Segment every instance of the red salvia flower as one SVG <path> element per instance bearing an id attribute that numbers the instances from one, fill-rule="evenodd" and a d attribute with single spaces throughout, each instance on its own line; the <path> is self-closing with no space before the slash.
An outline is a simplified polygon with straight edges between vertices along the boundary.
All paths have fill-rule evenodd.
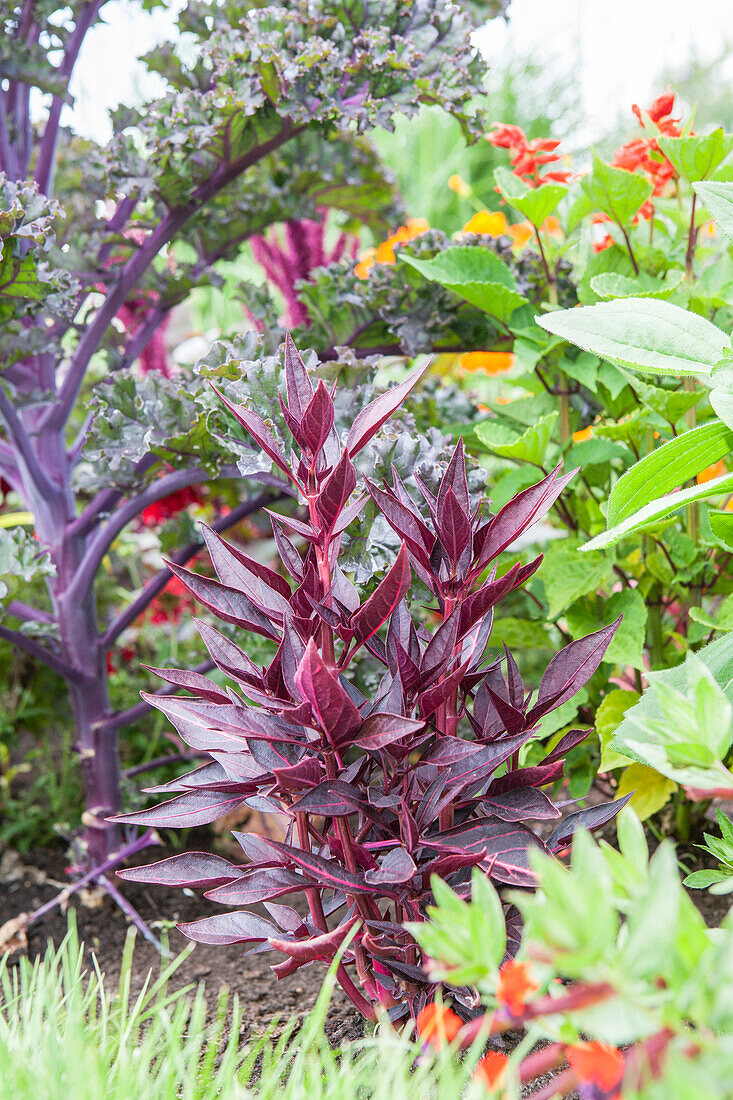
<path id="1" fill-rule="evenodd" d="M 528 999 L 539 988 L 529 977 L 530 966 L 529 962 L 510 959 L 501 966 L 499 973 L 499 978 L 496 995 L 498 1000 L 508 1011 L 511 1016 L 521 1016 L 525 1008 Z"/>
<path id="2" fill-rule="evenodd" d="M 202 504 L 203 499 L 199 490 L 193 487 L 187 487 L 176 491 L 146 507 L 141 513 L 140 517 L 143 524 L 148 527 L 156 527 L 179 513 L 185 508 L 192 504 Z"/>
<path id="3" fill-rule="evenodd" d="M 619 1087 L 623 1079 L 625 1067 L 625 1061 L 623 1055 L 619 1049 L 606 1043 L 598 1041 L 590 1041 L 575 1044 L 566 1048 L 566 1058 L 581 1083 L 596 1085 L 612 1100 L 621 1096 Z"/>
<path id="4" fill-rule="evenodd" d="M 450 1008 L 432 1001 L 422 1009 L 415 1020 L 418 1033 L 424 1041 L 428 1042 L 437 1049 L 442 1048 L 446 1042 L 453 1042 L 462 1026 L 462 1021 Z"/>
<path id="5" fill-rule="evenodd" d="M 548 165 L 558 163 L 563 158 L 555 152 L 561 142 L 548 138 L 528 139 L 523 130 L 518 126 L 509 124 L 493 123 L 493 129 L 486 136 L 487 140 L 496 147 L 509 149 L 512 153 L 510 160 L 512 171 L 531 187 L 538 187 L 548 182 L 567 182 L 574 177 L 569 171 L 555 169 L 541 174 L 540 169 Z"/>
<path id="6" fill-rule="evenodd" d="M 489 1051 L 479 1062 L 474 1070 L 473 1079 L 480 1082 L 488 1089 L 494 1089 L 502 1083 L 509 1057 L 499 1052 Z"/>

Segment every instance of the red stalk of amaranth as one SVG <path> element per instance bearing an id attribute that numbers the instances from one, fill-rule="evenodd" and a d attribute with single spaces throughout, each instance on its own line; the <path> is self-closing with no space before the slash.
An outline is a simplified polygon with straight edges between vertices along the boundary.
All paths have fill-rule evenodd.
<path id="1" fill-rule="evenodd" d="M 321 382 L 315 387 L 289 337 L 283 409 L 294 440 L 293 457 L 286 456 L 260 417 L 227 402 L 232 413 L 294 484 L 308 518 L 272 517 L 287 580 L 205 529 L 205 536 L 218 581 L 170 566 L 200 602 L 226 622 L 273 639 L 278 649 L 268 668 L 259 668 L 230 638 L 203 624 L 200 631 L 213 661 L 237 686 L 223 689 L 198 674 L 159 669 L 163 678 L 191 692 L 192 698 L 151 697 L 190 747 L 209 752 L 212 761 L 158 790 L 174 795 L 162 805 L 117 819 L 131 823 L 182 828 L 213 821 L 240 804 L 286 813 L 291 823 L 284 843 L 251 834 L 235 834 L 248 861 L 238 866 L 206 854 L 189 853 L 120 874 L 130 880 L 195 886 L 235 910 L 181 926 L 187 937 L 209 943 L 268 944 L 286 957 L 275 969 L 279 977 L 317 959 L 332 959 L 356 924 L 338 975 L 351 1000 L 369 1017 L 384 1005 L 394 1018 L 419 1011 L 435 991 L 404 921 L 421 919 L 431 899 L 430 876 L 436 872 L 461 893 L 469 892 L 472 866 L 481 866 L 498 884 L 532 887 L 530 852 L 565 848 L 577 824 L 594 829 L 614 815 L 620 802 L 572 814 L 543 842 L 527 822 L 561 818 L 543 787 L 562 775 L 564 754 L 586 735 L 575 730 L 532 769 L 519 766 L 519 753 L 543 717 L 578 691 L 598 667 L 618 623 L 571 644 L 550 662 L 535 696 L 526 690 L 512 654 L 485 662 L 495 604 L 532 575 L 540 559 L 495 578 L 497 556 L 549 510 L 570 477 L 556 470 L 492 515 L 470 502 L 462 442 L 455 449 L 436 496 L 423 486 L 424 514 L 401 483 L 364 486 L 403 542 L 393 566 L 365 601 L 339 566 L 342 533 L 354 511 L 357 477 L 352 461 L 419 380 L 419 372 L 375 400 L 356 418 L 345 442 L 335 433 L 331 395 Z M 379 686 L 368 699 L 345 676 L 349 664 L 363 648 L 384 668 Z M 437 625 L 416 624 L 407 605 L 413 570 L 433 594 Z M 308 917 L 274 900 L 299 891 L 308 899 Z M 264 901 L 270 920 L 242 908 Z"/>

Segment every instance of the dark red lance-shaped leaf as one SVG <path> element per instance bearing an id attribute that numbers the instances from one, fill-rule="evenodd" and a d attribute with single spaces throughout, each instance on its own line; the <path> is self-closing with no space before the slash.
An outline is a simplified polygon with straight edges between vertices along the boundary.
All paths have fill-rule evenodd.
<path id="1" fill-rule="evenodd" d="M 599 666 L 612 639 L 621 622 L 620 616 L 616 621 L 596 632 L 576 641 L 572 642 L 552 658 L 541 680 L 536 704 L 528 713 L 528 721 L 532 723 L 573 697 L 587 682 Z"/>
<path id="2" fill-rule="evenodd" d="M 117 876 L 127 881 L 150 883 L 159 885 L 181 887 L 210 888 L 237 879 L 244 874 L 243 869 L 232 864 L 221 856 L 204 852 L 186 852 L 148 865 L 126 868 L 117 872 Z"/>
<path id="3" fill-rule="evenodd" d="M 284 895 L 309 888 L 312 884 L 300 874 L 280 867 L 258 868 L 247 871 L 244 876 L 206 892 L 206 897 L 221 904 L 238 906 L 251 905 L 273 900 Z"/>
<path id="4" fill-rule="evenodd" d="M 472 572 L 474 576 L 480 574 L 494 558 L 509 546 L 525 531 L 546 514 L 574 475 L 575 471 L 563 476 L 559 475 L 560 465 L 551 474 L 537 484 L 521 492 L 510 501 L 486 524 L 476 534 L 473 544 L 477 560 Z"/>
<path id="5" fill-rule="evenodd" d="M 424 728 L 425 722 L 389 713 L 378 712 L 368 716 L 365 720 L 354 740 L 361 748 L 369 750 L 376 750 L 412 734 L 416 733 Z"/>
<path id="6" fill-rule="evenodd" d="M 365 882 L 363 877 L 347 871 L 337 860 L 324 857 L 312 852 L 306 852 L 294 847 L 271 840 L 268 845 L 279 853 L 284 859 L 300 868 L 320 886 L 341 891 L 345 893 L 371 893 L 372 889 Z"/>
<path id="7" fill-rule="evenodd" d="M 325 483 L 316 500 L 316 510 L 329 531 L 334 527 L 356 486 L 356 472 L 347 452 L 345 451 Z"/>
<path id="8" fill-rule="evenodd" d="M 399 846 L 389 851 L 385 857 L 379 861 L 379 866 L 375 869 L 366 871 L 364 880 L 374 885 L 387 883 L 396 884 L 409 882 L 414 876 L 417 870 L 414 860 L 404 847 Z"/>
<path id="9" fill-rule="evenodd" d="M 313 396 L 303 415 L 300 426 L 301 433 L 307 445 L 314 455 L 318 454 L 333 428 L 335 416 L 333 402 L 324 382 L 320 380 Z"/>
<path id="10" fill-rule="evenodd" d="M 560 812 L 549 797 L 542 791 L 534 787 L 529 786 L 515 788 L 505 792 L 486 796 L 481 803 L 486 813 L 508 822 L 532 820 L 549 820 L 559 818 Z"/>
<path id="11" fill-rule="evenodd" d="M 548 854 L 548 849 L 532 831 L 519 823 L 498 822 L 494 819 L 487 819 L 483 822 L 472 823 L 449 830 L 441 835 L 441 841 L 454 846 L 459 846 L 465 849 L 480 848 L 486 850 L 483 866 L 490 871 L 491 877 L 506 884 L 521 887 L 530 887 L 536 884 L 536 875 L 531 869 L 530 852 L 534 850 Z"/>
<path id="12" fill-rule="evenodd" d="M 289 585 L 278 573 L 266 566 L 250 558 L 235 546 L 225 540 L 211 528 L 202 523 L 201 528 L 212 562 L 221 581 L 231 587 L 241 587 L 258 607 L 286 614 L 291 593 Z"/>
<path id="13" fill-rule="evenodd" d="M 243 407 L 234 404 L 212 385 L 213 390 L 221 401 L 258 445 L 287 476 L 290 481 L 294 480 L 285 457 L 282 453 L 274 437 L 265 423 L 259 415 Z"/>
<path id="14" fill-rule="evenodd" d="M 466 548 L 471 538 L 471 525 L 469 516 L 460 505 L 452 489 L 448 489 L 444 495 L 442 509 L 439 514 L 437 524 L 440 541 L 454 569 Z"/>
<path id="15" fill-rule="evenodd" d="M 201 698 L 214 702 L 229 703 L 229 698 L 223 690 L 202 674 L 196 672 L 164 668 L 156 668 L 152 666 L 142 665 L 146 669 L 172 685 L 183 688 L 194 693 Z"/>
<path id="16" fill-rule="evenodd" d="M 449 490 L 454 494 L 461 508 L 466 515 L 470 514 L 471 508 L 468 484 L 466 475 L 465 456 L 463 440 L 461 437 L 455 448 L 446 472 L 441 481 L 436 500 L 436 510 L 439 516 L 443 509 L 446 496 Z"/>
<path id="17" fill-rule="evenodd" d="M 230 913 L 222 913 L 192 922 L 178 923 L 177 927 L 185 936 L 197 942 L 215 945 L 223 945 L 239 943 L 253 943 L 267 942 L 273 935 L 277 936 L 279 931 L 272 922 L 256 914 L 244 910 Z"/>
<path id="18" fill-rule="evenodd" d="M 213 580 L 199 575 L 167 560 L 166 565 L 184 584 L 200 603 L 223 620 L 269 638 L 279 640 L 279 634 L 271 622 L 244 593 Z"/>
<path id="19" fill-rule="evenodd" d="M 204 621 L 194 618 L 199 633 L 212 659 L 220 669 L 233 678 L 249 684 L 260 684 L 262 677 L 261 671 L 250 659 L 233 641 Z"/>
<path id="20" fill-rule="evenodd" d="M 296 960 L 305 963 L 320 959 L 329 961 L 333 959 L 342 943 L 359 918 L 352 918 L 327 933 L 306 939 L 297 939 L 289 940 L 271 937 L 270 944 L 273 949 L 281 952 Z"/>
<path id="21" fill-rule="evenodd" d="M 395 561 L 383 579 L 368 599 L 352 616 L 349 623 L 357 643 L 362 644 L 380 628 L 403 598 L 409 587 L 411 579 L 409 556 L 405 545 L 403 542 Z"/>
<path id="22" fill-rule="evenodd" d="M 245 801 L 242 793 L 236 794 L 203 790 L 196 790 L 178 796 L 155 807 L 109 818 L 113 822 L 174 828 L 188 828 L 211 823 L 239 807 Z"/>
<path id="23" fill-rule="evenodd" d="M 313 396 L 313 386 L 307 370 L 289 332 L 285 338 L 284 359 L 286 388 L 288 408 L 291 414 L 297 421 L 301 422 Z"/>
<path id="24" fill-rule="evenodd" d="M 387 522 L 406 544 L 414 560 L 426 571 L 430 566 L 431 554 L 436 543 L 436 537 L 425 524 L 419 514 L 415 505 L 408 506 L 398 499 L 389 486 L 383 489 L 367 479 L 366 483 L 369 493 Z"/>
<path id="25" fill-rule="evenodd" d="M 334 673 L 325 664 L 317 649 L 313 639 L 310 639 L 304 655 L 295 674 L 295 681 L 303 699 L 308 702 L 320 727 L 334 745 L 350 738 L 362 724 L 361 715 Z"/>
<path id="26" fill-rule="evenodd" d="M 500 578 L 487 581 L 482 587 L 462 601 L 460 608 L 459 633 L 461 637 L 492 608 L 512 591 L 519 587 L 534 573 L 541 563 L 542 555 L 526 565 L 515 564 Z"/>
<path id="27" fill-rule="evenodd" d="M 566 846 L 571 841 L 573 834 L 577 828 L 584 828 L 591 831 L 601 827 L 613 818 L 627 803 L 633 794 L 629 794 L 624 797 L 611 802 L 588 808 L 569 815 L 553 831 L 547 842 L 547 846 L 551 851 L 556 852 Z"/>
<path id="28" fill-rule="evenodd" d="M 360 451 L 399 406 L 427 369 L 427 365 L 410 375 L 404 382 L 388 390 L 376 398 L 357 415 L 348 434 L 346 446 L 350 455 L 354 456 Z"/>

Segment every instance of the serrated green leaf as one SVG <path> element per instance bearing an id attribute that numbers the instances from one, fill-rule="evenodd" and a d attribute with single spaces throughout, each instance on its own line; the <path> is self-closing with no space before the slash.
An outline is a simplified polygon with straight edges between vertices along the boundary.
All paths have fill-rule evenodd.
<path id="1" fill-rule="evenodd" d="M 731 340 L 723 331 L 704 318 L 667 302 L 653 299 L 627 298 L 552 313 L 535 318 L 540 326 L 588 351 L 622 365 L 650 373 L 676 376 L 709 375 Z"/>
<path id="2" fill-rule="evenodd" d="M 638 703 L 640 695 L 634 691 L 615 688 L 606 695 L 596 713 L 595 722 L 596 729 L 601 745 L 601 760 L 599 766 L 599 771 L 609 771 L 629 764 L 629 759 L 611 747 L 610 743 L 627 710 Z"/>
<path id="3" fill-rule="evenodd" d="M 581 554 L 575 544 L 559 540 L 550 544 L 545 553 L 543 561 L 537 576 L 543 580 L 548 604 L 548 613 L 550 618 L 554 619 L 577 599 L 590 593 L 595 595 L 598 589 L 606 584 L 611 579 L 613 562 L 605 554 Z"/>
<path id="4" fill-rule="evenodd" d="M 478 246 L 450 248 L 428 260 L 400 252 L 399 259 L 428 279 L 440 284 L 486 312 L 504 322 L 508 321 L 514 311 L 528 300 L 516 291 L 516 280 L 505 263 L 490 249 Z"/>
<path id="5" fill-rule="evenodd" d="M 594 151 L 592 173 L 581 180 L 581 187 L 596 209 L 605 214 L 622 227 L 626 228 L 645 201 L 652 195 L 653 185 L 642 176 L 605 164 Z"/>
<path id="6" fill-rule="evenodd" d="M 628 794 L 632 795 L 629 802 L 642 822 L 664 806 L 677 788 L 677 783 L 649 767 L 639 763 L 632 763 L 623 773 L 616 792 L 616 797 L 623 797 Z"/>
<path id="7" fill-rule="evenodd" d="M 504 457 L 541 466 L 558 417 L 558 412 L 553 412 L 537 420 L 536 424 L 527 428 L 522 434 L 512 439 L 507 439 L 505 426 L 490 420 L 482 421 L 475 429 L 476 436 L 490 451 Z"/>
<path id="8" fill-rule="evenodd" d="M 710 213 L 716 224 L 729 239 L 733 240 L 733 183 L 711 181 L 693 183 L 693 188 L 706 209 Z"/>
<path id="9" fill-rule="evenodd" d="M 564 184 L 548 182 L 537 188 L 530 188 L 507 168 L 501 166 L 494 171 L 495 179 L 504 199 L 536 227 L 540 227 L 546 218 L 553 213 L 568 191 L 568 187 Z"/>
<path id="10" fill-rule="evenodd" d="M 709 179 L 717 168 L 733 149 L 733 135 L 724 133 L 721 127 L 705 135 L 689 135 L 681 137 L 672 137 L 661 134 L 657 139 L 660 149 L 682 177 L 689 183 Z"/>

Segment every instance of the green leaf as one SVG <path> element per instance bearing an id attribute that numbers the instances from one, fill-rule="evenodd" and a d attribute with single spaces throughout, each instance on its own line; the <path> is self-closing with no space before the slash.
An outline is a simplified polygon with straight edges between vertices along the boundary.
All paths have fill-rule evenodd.
<path id="1" fill-rule="evenodd" d="M 29 583 L 38 577 L 55 575 L 55 569 L 48 552 L 41 547 L 31 532 L 20 526 L 9 528 L 0 528 L 0 601 L 11 598 L 19 586 Z"/>
<path id="2" fill-rule="evenodd" d="M 702 500 L 714 495 L 733 491 L 733 472 L 699 485 L 660 497 L 640 509 L 627 519 L 592 539 L 580 548 L 583 552 L 592 552 L 604 549 L 614 545 L 627 535 L 641 530 L 652 525 L 683 506 Z"/>
<path id="3" fill-rule="evenodd" d="M 670 297 L 678 286 L 684 281 L 685 272 L 681 269 L 673 269 L 666 273 L 664 283 L 660 280 L 648 280 L 652 283 L 652 287 L 645 287 L 639 279 L 626 276 L 616 272 L 604 272 L 591 277 L 590 282 L 591 289 L 600 297 L 607 300 L 631 297 L 666 299 Z"/>
<path id="4" fill-rule="evenodd" d="M 601 760 L 599 766 L 599 772 L 609 771 L 629 764 L 629 759 L 611 747 L 610 743 L 627 710 L 638 703 L 641 697 L 638 692 L 616 688 L 607 694 L 596 712 L 595 726 L 601 745 Z"/>
<path id="5" fill-rule="evenodd" d="M 639 818 L 643 821 L 662 808 L 667 802 L 677 788 L 677 783 L 649 767 L 639 763 L 632 763 L 623 773 L 616 792 L 616 797 L 621 798 L 628 794 L 632 794 L 629 804 L 633 807 Z"/>
<path id="6" fill-rule="evenodd" d="M 504 199 L 536 227 L 540 227 L 544 221 L 557 207 L 567 193 L 568 187 L 562 184 L 549 182 L 537 188 L 530 188 L 518 177 L 506 167 L 501 166 L 495 170 L 494 175 L 498 186 Z"/>
<path id="7" fill-rule="evenodd" d="M 660 149 L 682 177 L 689 183 L 708 179 L 733 149 L 733 135 L 724 133 L 723 128 L 718 128 L 709 134 L 679 137 L 660 135 L 657 139 Z"/>
<path id="8" fill-rule="evenodd" d="M 710 400 L 712 407 L 717 415 L 726 426 L 733 429 L 733 393 L 722 389 L 713 389 L 710 394 Z"/>
<path id="9" fill-rule="evenodd" d="M 626 228 L 645 201 L 650 197 L 653 191 L 653 185 L 641 176 L 605 164 L 594 151 L 592 174 L 583 178 L 581 182 L 582 189 L 591 201 L 596 209 L 607 215 L 621 227 Z"/>
<path id="10" fill-rule="evenodd" d="M 689 889 L 704 889 L 716 883 L 722 882 L 728 878 L 725 872 L 710 870 L 701 870 L 688 875 L 683 881 L 683 885 Z"/>
<path id="11" fill-rule="evenodd" d="M 537 576 L 543 580 L 550 618 L 554 619 L 579 598 L 589 593 L 596 594 L 597 590 L 610 580 L 612 573 L 612 561 L 604 554 L 580 554 L 575 544 L 561 539 L 550 544 L 545 553 L 543 561 Z"/>
<path id="12" fill-rule="evenodd" d="M 540 326 L 588 351 L 615 362 L 647 373 L 677 376 L 708 375 L 730 345 L 730 339 L 724 332 L 705 319 L 668 302 L 651 299 L 627 298 L 551 313 L 535 319 Z"/>
<path id="13" fill-rule="evenodd" d="M 428 261 L 402 252 L 399 256 L 401 262 L 409 265 L 424 277 L 445 287 L 486 312 L 504 322 L 508 321 L 514 311 L 528 300 L 516 291 L 516 280 L 505 263 L 489 247 L 451 247 Z"/>
<path id="14" fill-rule="evenodd" d="M 603 599 L 603 611 L 604 621 L 612 621 L 623 615 L 622 621 L 606 651 L 604 661 L 625 666 L 629 665 L 640 670 L 644 669 L 643 653 L 647 616 L 647 608 L 641 593 L 634 589 L 615 593 L 608 599 Z M 581 637 L 598 629 L 598 617 L 588 606 L 579 605 L 567 613 L 568 628 L 575 639 Z"/>
<path id="15" fill-rule="evenodd" d="M 514 650 L 537 649 L 546 650 L 554 652 L 554 647 L 541 621 L 508 617 L 495 619 L 488 644 L 492 647 L 501 648 L 506 644 L 508 648 Z"/>
<path id="16" fill-rule="evenodd" d="M 478 439 L 492 452 L 504 457 L 541 466 L 559 414 L 555 411 L 539 419 L 535 425 L 527 428 L 521 435 L 510 440 L 506 439 L 506 426 L 488 418 L 476 426 L 475 433 Z"/>
<path id="17" fill-rule="evenodd" d="M 733 183 L 711 182 L 693 183 L 693 188 L 707 210 L 713 218 L 716 224 L 729 239 L 733 240 Z"/>
<path id="18" fill-rule="evenodd" d="M 733 448 L 733 431 L 719 421 L 711 421 L 679 436 L 657 448 L 629 469 L 614 486 L 609 499 L 607 522 L 612 527 L 634 515 L 641 508 L 688 480 L 726 456 Z"/>
<path id="19" fill-rule="evenodd" d="M 715 619 L 702 609 L 697 607 L 690 607 L 689 612 L 690 618 L 694 621 L 702 624 L 710 629 L 725 632 L 733 630 L 733 594 L 729 594 L 723 601 L 718 609 Z M 728 517 L 731 513 L 723 513 Z"/>
<path id="20" fill-rule="evenodd" d="M 708 513 L 708 519 L 714 535 L 718 539 L 724 544 L 727 549 L 733 550 L 733 513 L 726 510 L 719 510 L 711 509 Z"/>

